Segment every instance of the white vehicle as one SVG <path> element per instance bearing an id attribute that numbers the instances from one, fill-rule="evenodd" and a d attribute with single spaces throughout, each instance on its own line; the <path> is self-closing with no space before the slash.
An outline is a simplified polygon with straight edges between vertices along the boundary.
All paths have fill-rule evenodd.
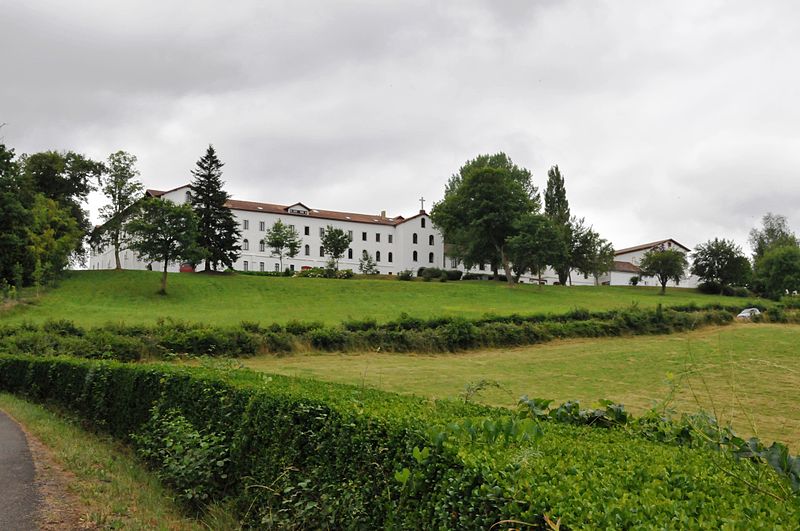
<path id="1" fill-rule="evenodd" d="M 756 315 L 760 315 L 761 313 L 759 309 L 757 308 L 747 308 L 740 312 L 737 316 L 737 318 L 748 319 Z"/>

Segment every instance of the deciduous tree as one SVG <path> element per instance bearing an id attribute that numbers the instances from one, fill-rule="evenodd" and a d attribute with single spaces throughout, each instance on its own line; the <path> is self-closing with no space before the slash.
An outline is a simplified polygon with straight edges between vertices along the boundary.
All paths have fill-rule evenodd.
<path id="1" fill-rule="evenodd" d="M 116 270 L 121 270 L 120 252 L 127 242 L 127 236 L 123 229 L 126 222 L 134 215 L 138 204 L 142 198 L 143 184 L 138 180 L 139 172 L 136 168 L 136 157 L 123 151 L 119 151 L 110 155 L 105 166 L 105 172 L 100 180 L 100 188 L 108 200 L 108 204 L 100 208 L 100 216 L 103 223 L 92 232 L 90 242 L 94 248 L 110 246 L 114 249 L 115 265 Z"/>
<path id="2" fill-rule="evenodd" d="M 771 246 L 766 252 L 756 263 L 755 274 L 765 295 L 776 299 L 787 292 L 800 291 L 800 247 L 793 245 Z"/>
<path id="3" fill-rule="evenodd" d="M 536 278 L 540 278 L 545 268 L 553 262 L 555 256 L 562 252 L 563 242 L 554 223 L 546 216 L 539 214 L 527 214 L 517 222 L 516 234 L 510 238 L 508 243 L 509 255 L 517 279 L 527 271 L 531 272 Z"/>
<path id="4" fill-rule="evenodd" d="M 166 294 L 167 280 L 167 272 L 169 264 L 177 262 L 194 262 L 198 258 L 200 251 L 197 245 L 197 219 L 190 205 L 177 205 L 168 200 L 154 199 L 143 200 L 141 210 L 127 225 L 125 229 L 131 238 L 129 245 L 143 260 L 163 262 L 160 294 Z"/>
<path id="5" fill-rule="evenodd" d="M 231 268 L 240 255 L 241 247 L 239 243 L 241 235 L 238 225 L 231 211 L 225 204 L 230 197 L 223 189 L 222 172 L 223 164 L 217 156 L 213 146 L 209 145 L 204 156 L 199 159 L 193 172 L 194 178 L 190 185 L 190 201 L 198 220 L 198 246 L 202 249 L 205 262 L 205 271 L 216 270 L 220 265 Z"/>
<path id="6" fill-rule="evenodd" d="M 661 286 L 661 294 L 665 293 L 667 283 L 672 279 L 677 285 L 683 279 L 688 264 L 684 253 L 673 249 L 654 249 L 645 253 L 640 262 L 639 267 L 643 276 L 649 276 L 657 278 Z"/>
<path id="7" fill-rule="evenodd" d="M 693 262 L 691 271 L 705 282 L 718 284 L 721 294 L 727 286 L 745 285 L 749 279 L 751 272 L 750 263 L 744 255 L 740 247 L 730 240 L 714 238 L 703 244 L 697 245 L 692 255 Z"/>
<path id="8" fill-rule="evenodd" d="M 284 224 L 281 220 L 277 220 L 272 227 L 267 230 L 263 242 L 272 250 L 272 256 L 279 258 L 281 272 L 283 269 L 282 261 L 284 257 L 292 258 L 298 254 L 301 246 L 301 239 L 295 229 L 288 225 Z"/>
<path id="9" fill-rule="evenodd" d="M 749 236 L 749 242 L 753 251 L 753 261 L 755 262 L 760 258 L 765 255 L 768 250 L 773 247 L 786 246 L 798 246 L 798 237 L 790 230 L 786 216 L 777 214 L 768 213 L 762 217 L 762 229 L 755 228 L 751 229 Z"/>
<path id="10" fill-rule="evenodd" d="M 432 220 L 441 231 L 445 240 L 452 245 L 454 255 L 468 267 L 485 263 L 501 265 L 510 284 L 515 282 L 507 247 L 508 240 L 516 234 L 516 226 L 524 215 L 537 212 L 539 208 L 538 194 L 530 179 L 530 171 L 516 166 L 503 152 L 493 155 L 483 155 L 465 164 L 456 175 L 452 176 L 446 188 L 444 199 L 434 205 L 431 214 Z"/>
<path id="11" fill-rule="evenodd" d="M 344 254 L 348 248 L 351 242 L 350 238 L 344 230 L 328 225 L 325 230 L 321 242 L 324 253 L 330 256 L 337 270 L 338 270 L 339 260 Z"/>

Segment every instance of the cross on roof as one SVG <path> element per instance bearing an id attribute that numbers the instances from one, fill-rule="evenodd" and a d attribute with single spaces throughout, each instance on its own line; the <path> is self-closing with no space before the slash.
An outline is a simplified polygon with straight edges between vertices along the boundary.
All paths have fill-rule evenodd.
<path id="1" fill-rule="evenodd" d="M 419 202 L 420 200 L 421 206 L 420 210 L 424 210 L 424 205 L 425 201 L 424 197 L 420 197 Z"/>

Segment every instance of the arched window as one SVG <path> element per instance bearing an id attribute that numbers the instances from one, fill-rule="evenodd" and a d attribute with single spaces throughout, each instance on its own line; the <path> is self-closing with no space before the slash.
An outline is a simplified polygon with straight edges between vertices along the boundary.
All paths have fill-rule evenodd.
<path id="1" fill-rule="evenodd" d="M 415 244 L 419 243 L 418 242 L 418 237 L 417 233 L 413 233 L 412 239 L 412 243 Z"/>
<path id="2" fill-rule="evenodd" d="M 307 243 L 304 248 L 304 252 L 305 256 L 310 256 L 310 247 Z"/>
<path id="3" fill-rule="evenodd" d="M 434 253 L 432 252 L 430 253 L 429 254 L 429 263 L 434 263 Z"/>
<path id="4" fill-rule="evenodd" d="M 324 257 L 324 247 L 322 246 L 320 246 L 319 253 L 320 253 L 319 255 L 320 257 Z"/>
<path id="5" fill-rule="evenodd" d="M 349 248 L 348 251 L 348 259 L 352 259 L 353 257 L 353 252 L 352 248 Z"/>
<path id="6" fill-rule="evenodd" d="M 380 262 L 381 258 L 381 256 L 380 251 L 376 251 L 375 258 L 376 262 Z"/>
<path id="7" fill-rule="evenodd" d="M 414 262 L 418 261 L 418 255 L 417 251 L 413 251 L 413 260 Z"/>
<path id="8" fill-rule="evenodd" d="M 434 244 L 434 237 L 435 236 L 431 235 L 429 237 L 429 245 L 433 246 Z"/>
<path id="9" fill-rule="evenodd" d="M 421 218 L 421 227 L 424 228 L 426 227 L 426 220 L 423 216 L 423 218 Z"/>
<path id="10" fill-rule="evenodd" d="M 242 245 L 242 250 L 246 250 L 245 251 L 249 250 L 249 241 L 248 239 L 244 239 Z"/>
<path id="11" fill-rule="evenodd" d="M 388 254 L 388 261 L 390 264 L 393 260 L 393 254 L 394 253 L 390 252 Z"/>
<path id="12" fill-rule="evenodd" d="M 264 241 L 260 241 L 259 244 L 259 250 L 260 252 L 264 252 L 265 250 L 265 245 Z"/>

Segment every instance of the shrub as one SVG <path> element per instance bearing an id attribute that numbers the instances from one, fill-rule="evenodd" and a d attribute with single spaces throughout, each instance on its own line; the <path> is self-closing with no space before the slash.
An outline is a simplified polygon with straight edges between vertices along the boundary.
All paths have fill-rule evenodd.
<path id="1" fill-rule="evenodd" d="M 409 281 L 413 279 L 413 272 L 410 270 L 403 270 L 399 272 L 398 271 L 397 278 L 398 280 L 405 281 Z"/>
<path id="2" fill-rule="evenodd" d="M 220 499 L 224 494 L 229 482 L 229 442 L 221 435 L 214 433 L 204 433 L 195 428 L 176 408 L 162 412 L 157 406 L 153 406 L 151 417 L 132 438 L 137 454 L 156 470 L 159 479 L 177 491 L 178 499 L 193 509 L 198 509 L 213 499 Z"/>

